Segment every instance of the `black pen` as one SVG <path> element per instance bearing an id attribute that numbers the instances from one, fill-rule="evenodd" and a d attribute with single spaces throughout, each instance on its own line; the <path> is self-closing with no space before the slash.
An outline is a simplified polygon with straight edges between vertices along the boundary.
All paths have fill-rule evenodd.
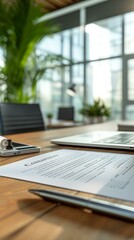
<path id="1" fill-rule="evenodd" d="M 36 189 L 29 189 L 28 191 L 37 195 L 45 199 L 53 201 L 60 203 L 63 203 L 67 205 L 73 205 L 79 207 L 86 208 L 94 211 L 95 212 L 99 212 L 104 214 L 111 215 L 115 217 L 123 218 L 124 219 L 133 221 L 134 219 L 134 207 L 132 207 L 120 204 L 114 203 L 111 202 L 98 199 L 95 198 L 89 199 L 68 194 L 60 192 L 50 190 Z"/>

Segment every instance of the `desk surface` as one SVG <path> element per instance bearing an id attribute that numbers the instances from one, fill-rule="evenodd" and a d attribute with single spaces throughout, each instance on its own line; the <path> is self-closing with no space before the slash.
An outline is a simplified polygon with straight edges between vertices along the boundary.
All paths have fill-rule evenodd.
<path id="1" fill-rule="evenodd" d="M 119 240 L 134 239 L 134 225 L 133 223 L 94 213 L 86 212 L 82 209 L 65 206 L 43 200 L 27 191 L 30 188 L 39 188 L 54 189 L 54 187 L 23 181 L 1 177 L 0 180 L 0 239 L 21 240 L 27 239 L 48 240 L 66 240 L 70 239 L 85 240 L 112 240 L 114 239 Z M 117 123 L 108 122 L 103 124 L 88 125 L 79 127 L 63 129 L 44 131 L 30 133 L 11 135 L 12 140 L 22 142 L 29 144 L 34 144 L 42 146 L 41 153 L 45 153 L 66 147 L 60 147 L 50 143 L 51 139 L 69 135 L 83 133 L 91 130 L 117 130 Z M 0 157 L 0 164 L 1 166 L 5 164 L 21 160 L 36 154 L 27 154 L 29 155 L 18 156 L 6 158 Z M 60 191 L 69 192 L 72 194 L 84 195 L 90 197 L 90 194 L 84 194 L 68 190 L 60 189 Z M 81 148 L 75 147 L 75 149 L 83 149 Z M 73 149 L 73 147 L 68 147 L 69 149 Z M 94 149 L 88 148 L 89 151 Z M 115 152 L 115 150 L 111 150 L 111 152 Z"/>

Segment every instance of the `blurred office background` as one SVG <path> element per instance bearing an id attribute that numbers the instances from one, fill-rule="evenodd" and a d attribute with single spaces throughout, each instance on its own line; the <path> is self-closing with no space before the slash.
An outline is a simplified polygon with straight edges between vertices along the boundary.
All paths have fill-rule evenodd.
<path id="1" fill-rule="evenodd" d="M 42 22 L 48 19 L 59 26 L 59 31 L 51 36 L 46 37 L 39 42 L 36 47 L 36 53 L 40 55 L 53 54 L 57 54 L 62 56 L 61 60 L 52 63 L 47 66 L 44 73 L 37 83 L 37 97 L 36 101 L 39 102 L 44 116 L 45 118 L 48 113 L 53 113 L 53 118 L 57 118 L 57 109 L 61 106 L 74 106 L 75 110 L 75 120 L 80 121 L 83 117 L 79 114 L 79 110 L 82 106 L 84 102 L 92 103 L 96 99 L 101 98 L 111 109 L 111 119 L 134 119 L 134 30 L 134 0 L 101 0 L 69 1 L 61 1 L 65 6 L 56 5 L 58 1 L 52 0 L 50 6 L 48 0 L 46 6 L 50 11 L 38 20 Z M 68 95 L 66 91 L 74 83 L 76 88 L 76 93 L 74 97 Z"/>

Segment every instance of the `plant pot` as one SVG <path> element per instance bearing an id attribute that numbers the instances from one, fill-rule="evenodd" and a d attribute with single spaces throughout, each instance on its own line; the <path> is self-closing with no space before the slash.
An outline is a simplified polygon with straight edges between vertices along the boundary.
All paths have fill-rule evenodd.
<path id="1" fill-rule="evenodd" d="M 87 117 L 88 116 L 84 117 L 84 123 L 87 124 L 94 124 L 95 122 L 93 121 L 95 121 L 94 117 L 90 116 L 89 118 L 89 116 Z"/>
<path id="2" fill-rule="evenodd" d="M 102 123 L 103 121 L 103 116 L 97 116 L 97 123 Z"/>
<path id="3" fill-rule="evenodd" d="M 48 125 L 51 125 L 52 121 L 52 119 L 50 118 L 48 118 Z"/>

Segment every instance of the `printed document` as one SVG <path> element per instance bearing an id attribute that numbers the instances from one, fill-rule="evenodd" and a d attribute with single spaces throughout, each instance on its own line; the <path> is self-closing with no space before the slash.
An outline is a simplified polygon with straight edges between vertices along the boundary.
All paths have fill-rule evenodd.
<path id="1" fill-rule="evenodd" d="M 114 153 L 108 153 L 91 151 L 71 150 L 62 149 L 48 153 L 36 156 L 23 160 L 2 166 L 0 168 L 0 176 L 10 177 L 12 178 L 35 182 L 48 185 L 80 191 L 115 198 L 134 202 L 134 155 Z"/>

